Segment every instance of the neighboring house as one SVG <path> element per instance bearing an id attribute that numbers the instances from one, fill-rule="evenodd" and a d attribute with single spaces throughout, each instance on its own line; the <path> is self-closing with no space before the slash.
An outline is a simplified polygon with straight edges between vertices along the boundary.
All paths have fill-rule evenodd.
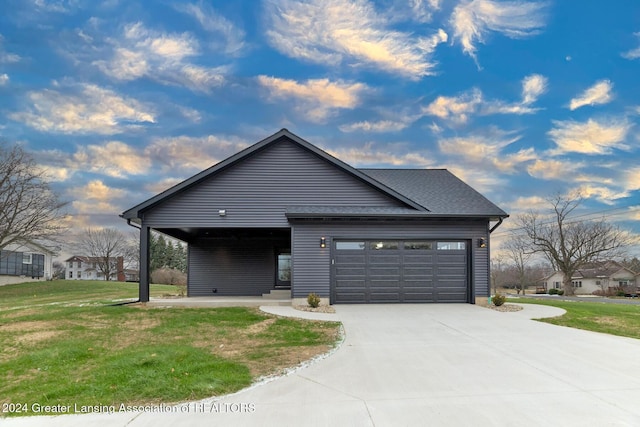
<path id="1" fill-rule="evenodd" d="M 474 303 L 486 300 L 489 294 L 489 234 L 509 215 L 445 169 L 355 169 L 283 128 L 278 132 L 202 172 L 124 212 L 121 217 L 140 228 L 140 301 L 149 301 L 149 241 L 151 228 L 188 243 L 188 296 L 237 295 L 261 295 L 275 289 L 287 289 L 290 297 L 303 301 L 312 291 L 331 303 L 428 302 Z"/>
<path id="2" fill-rule="evenodd" d="M 592 294 L 595 292 L 601 292 L 605 293 L 619 289 L 627 290 L 635 292 L 637 285 L 637 274 L 614 261 L 606 261 L 602 262 L 595 262 L 588 264 L 581 268 L 573 275 L 571 279 L 575 294 L 582 295 Z M 541 281 L 546 290 L 553 288 L 562 289 L 564 274 L 560 272 L 556 272 Z"/>
<path id="3" fill-rule="evenodd" d="M 0 251 L 0 285 L 3 285 L 35 281 L 50 280 L 52 277 L 54 252 L 47 248 L 35 242 L 27 242 L 23 244 L 11 244 Z"/>
<path id="4" fill-rule="evenodd" d="M 102 261 L 103 263 L 103 258 L 99 257 L 91 257 L 75 255 L 65 260 L 66 274 L 66 280 L 105 280 L 105 275 L 103 271 L 99 266 Z M 125 281 L 126 277 L 123 257 L 113 257 L 109 259 L 110 265 L 110 276 L 109 280 Z"/>

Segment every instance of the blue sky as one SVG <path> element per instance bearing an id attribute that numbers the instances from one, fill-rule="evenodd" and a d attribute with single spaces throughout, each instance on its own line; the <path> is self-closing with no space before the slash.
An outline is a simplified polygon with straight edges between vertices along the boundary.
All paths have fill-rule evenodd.
<path id="1" fill-rule="evenodd" d="M 365 167 L 447 168 L 511 214 L 544 207 L 547 196 L 580 192 L 585 199 L 580 215 L 602 216 L 640 234 L 640 2 L 619 0 L 545 1 L 455 0 L 361 0 L 173 1 L 5 0 L 0 22 L 0 139 L 24 144 L 48 172 L 55 189 L 69 202 L 75 226 L 127 226 L 117 216 L 128 208 L 285 127 L 351 165 Z"/>

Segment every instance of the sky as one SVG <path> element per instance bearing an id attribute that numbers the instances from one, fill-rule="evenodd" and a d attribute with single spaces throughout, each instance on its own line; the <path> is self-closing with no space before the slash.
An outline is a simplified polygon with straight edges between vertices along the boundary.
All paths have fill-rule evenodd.
<path id="1" fill-rule="evenodd" d="M 354 167 L 447 168 L 513 216 L 494 233 L 503 239 L 519 213 L 548 208 L 548 197 L 580 193 L 584 200 L 576 214 L 586 219 L 603 217 L 640 236 L 640 2 L 634 0 L 528 1 L 470 0 L 266 0 L 262 1 L 4 0 L 0 20 L 0 140 L 23 145 L 47 173 L 53 188 L 68 202 L 74 231 L 90 226 L 130 229 L 118 214 L 285 127 Z"/>

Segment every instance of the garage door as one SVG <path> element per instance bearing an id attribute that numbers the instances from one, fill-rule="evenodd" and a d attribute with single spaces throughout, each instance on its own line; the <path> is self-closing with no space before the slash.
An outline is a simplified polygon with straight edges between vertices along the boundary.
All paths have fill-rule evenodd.
<path id="1" fill-rule="evenodd" d="M 404 302 L 463 303 L 468 302 L 467 245 L 465 241 L 397 240 L 338 240 L 333 242 L 332 299 L 334 303 L 400 303 Z"/>

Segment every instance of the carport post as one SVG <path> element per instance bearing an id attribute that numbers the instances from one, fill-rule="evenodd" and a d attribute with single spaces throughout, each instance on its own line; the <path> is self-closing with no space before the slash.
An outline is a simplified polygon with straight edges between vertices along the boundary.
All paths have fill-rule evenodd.
<path id="1" fill-rule="evenodd" d="M 139 278 L 139 302 L 148 302 L 150 294 L 149 289 L 149 261 L 150 255 L 149 251 L 150 227 L 146 226 L 142 226 L 140 229 L 140 247 Z"/>

